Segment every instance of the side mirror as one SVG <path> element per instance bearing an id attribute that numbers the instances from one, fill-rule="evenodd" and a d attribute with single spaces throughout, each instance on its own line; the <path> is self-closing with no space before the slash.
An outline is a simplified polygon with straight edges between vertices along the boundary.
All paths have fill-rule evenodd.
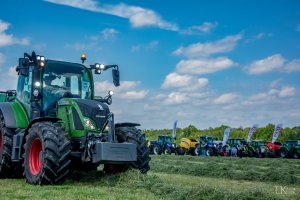
<path id="1" fill-rule="evenodd" d="M 120 86 L 120 77 L 119 70 L 118 69 L 114 69 L 112 70 L 113 82 L 116 87 Z"/>
<path id="2" fill-rule="evenodd" d="M 27 77 L 29 76 L 29 59 L 27 58 L 19 58 L 19 64 L 16 69 L 16 70 L 18 73 L 18 75 L 22 74 L 20 75 Z"/>

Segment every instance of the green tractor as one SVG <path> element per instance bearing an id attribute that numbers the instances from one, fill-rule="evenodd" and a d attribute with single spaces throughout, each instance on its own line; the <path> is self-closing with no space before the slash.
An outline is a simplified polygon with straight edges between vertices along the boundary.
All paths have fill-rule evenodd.
<path id="1" fill-rule="evenodd" d="M 119 76 L 119 70 L 117 65 L 109 65 L 99 64 L 89 65 L 83 64 L 86 58 L 84 53 L 81 58 L 82 64 L 49 60 L 32 52 L 32 55 L 25 53 L 23 58 L 19 58 L 19 64 L 16 69 L 18 73 L 18 83 L 16 91 L 0 92 L 0 150 L 0 177 L 10 177 L 24 174 L 27 183 L 43 185 L 63 183 L 73 166 L 82 170 L 96 170 L 99 164 L 104 164 L 104 171 L 109 174 L 119 173 L 131 168 L 137 168 L 144 174 L 150 169 L 149 164 L 150 160 L 147 143 L 140 130 L 136 128 L 140 124 L 132 123 L 115 123 L 113 114 L 108 107 L 112 102 L 112 91 L 104 98 L 94 96 L 94 89 L 93 73 L 100 74 L 108 69 L 112 69 L 113 82 L 116 87 L 120 85 Z"/>
<path id="2" fill-rule="evenodd" d="M 251 157 L 261 157 L 259 158 L 267 157 L 268 153 L 268 149 L 266 145 L 266 141 L 260 140 L 253 140 L 249 143 L 248 144 L 248 156 Z"/>
<path id="3" fill-rule="evenodd" d="M 253 153 L 252 152 L 248 150 L 248 146 L 246 141 L 244 139 L 236 138 L 232 138 L 228 139 L 227 143 L 230 149 L 230 153 L 231 155 L 240 156 L 248 156 L 252 157 L 253 155 L 254 154 L 249 155 L 249 153 Z"/>
<path id="4" fill-rule="evenodd" d="M 279 153 L 280 157 L 284 158 L 291 157 L 297 159 L 299 159 L 300 157 L 300 141 L 296 141 L 288 140 L 290 141 L 285 141 L 285 142 L 281 148 L 279 149 Z"/>

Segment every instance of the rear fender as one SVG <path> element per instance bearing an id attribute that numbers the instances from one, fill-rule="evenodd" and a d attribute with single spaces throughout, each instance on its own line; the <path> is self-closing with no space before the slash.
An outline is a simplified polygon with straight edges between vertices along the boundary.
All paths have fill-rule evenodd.
<path id="1" fill-rule="evenodd" d="M 115 124 L 115 128 L 122 127 L 133 127 L 140 126 L 140 124 L 134 123 L 126 122 L 124 123 L 117 123 Z"/>
<path id="2" fill-rule="evenodd" d="M 29 123 L 29 119 L 25 110 L 22 105 L 18 102 L 3 102 L 5 103 L 0 103 L 0 109 L 2 112 L 4 119 L 6 128 L 12 128 L 14 129 L 17 128 L 23 129 L 27 128 L 27 127 Z"/>

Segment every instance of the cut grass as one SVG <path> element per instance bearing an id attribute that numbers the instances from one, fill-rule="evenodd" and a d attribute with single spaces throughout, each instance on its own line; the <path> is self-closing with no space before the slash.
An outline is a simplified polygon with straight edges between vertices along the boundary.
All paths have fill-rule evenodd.
<path id="1" fill-rule="evenodd" d="M 63 185 L 51 186 L 35 186 L 27 184 L 23 179 L 0 179 L 1 199 L 91 199 L 191 199 L 195 200 L 200 199 L 287 199 L 300 199 L 300 174 L 299 167 L 300 161 L 291 159 L 276 159 L 234 158 L 212 157 L 173 156 L 163 155 L 161 156 L 153 156 L 151 162 L 151 170 L 147 175 L 143 175 L 136 171 L 132 170 L 117 176 L 107 176 L 101 171 L 89 173 L 78 172 L 74 173 Z M 276 190 L 276 186 L 282 186 L 287 188 L 287 193 L 279 194 Z"/>

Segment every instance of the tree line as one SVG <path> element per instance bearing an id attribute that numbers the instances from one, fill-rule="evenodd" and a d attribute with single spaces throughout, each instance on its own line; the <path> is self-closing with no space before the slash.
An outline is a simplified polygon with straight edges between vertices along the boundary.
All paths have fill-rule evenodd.
<path id="1" fill-rule="evenodd" d="M 251 127 L 244 128 L 242 127 L 236 128 L 232 128 L 228 126 L 224 125 L 219 126 L 214 128 L 210 127 L 211 128 L 201 130 L 197 128 L 193 125 L 189 125 L 188 127 L 184 128 L 177 128 L 177 140 L 178 140 L 184 137 L 197 139 L 198 140 L 200 136 L 213 136 L 215 140 L 222 140 L 223 138 L 224 130 L 229 127 L 231 130 L 229 138 L 241 138 L 246 140 Z M 275 124 L 268 124 L 267 126 L 258 128 L 252 135 L 251 140 L 262 140 L 271 141 L 274 132 Z M 282 129 L 278 138 L 276 142 L 283 142 L 287 140 L 300 140 L 300 125 L 292 128 L 287 127 Z M 160 129 L 158 130 L 152 129 L 148 130 L 142 130 L 148 140 L 157 140 L 158 135 L 167 135 L 172 136 L 172 129 Z"/>

